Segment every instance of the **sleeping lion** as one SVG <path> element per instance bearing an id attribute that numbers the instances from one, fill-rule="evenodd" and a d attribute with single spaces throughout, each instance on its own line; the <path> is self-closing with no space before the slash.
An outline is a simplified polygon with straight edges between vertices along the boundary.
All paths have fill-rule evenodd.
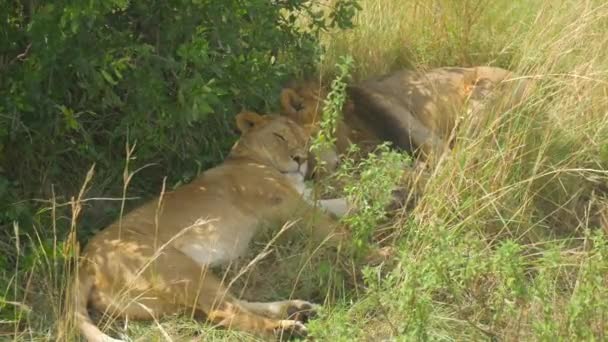
<path id="1" fill-rule="evenodd" d="M 288 334 L 306 335 L 305 319 L 317 306 L 304 300 L 288 300 L 273 302 L 250 302 L 237 298 L 209 268 L 220 265 L 226 265 L 247 253 L 250 242 L 262 226 L 279 226 L 289 221 L 301 221 L 301 227 L 307 227 L 313 237 L 332 246 L 337 246 L 348 238 L 348 234 L 331 215 L 303 196 L 304 188 L 303 178 L 307 169 L 308 142 L 310 133 L 287 117 L 244 112 L 237 116 L 237 127 L 243 133 L 223 163 L 204 172 L 194 181 L 147 203 L 129 213 L 94 236 L 83 250 L 78 270 L 75 288 L 76 321 L 82 334 L 91 342 L 120 341 L 105 334 L 91 321 L 86 305 L 130 319 L 150 319 L 188 310 L 203 313 L 211 323 L 264 335 Z M 334 213 L 331 200 L 326 209 Z"/>
<path id="2" fill-rule="evenodd" d="M 358 144 L 364 151 L 371 152 L 380 142 L 389 141 L 397 147 L 412 153 L 419 153 L 424 157 L 446 151 L 452 143 L 453 133 L 462 114 L 466 111 L 476 113 L 489 98 L 499 96 L 511 107 L 516 105 L 522 100 L 527 84 L 525 80 L 514 80 L 515 76 L 512 72 L 498 67 L 479 66 L 470 68 L 452 67 L 435 68 L 425 72 L 412 70 L 401 70 L 385 75 L 368 79 L 347 87 L 347 98 L 342 111 L 342 120 L 337 123 L 336 132 L 336 150 L 341 156 L 351 144 Z M 280 99 L 282 114 L 291 118 L 300 124 L 318 128 L 322 113 L 326 92 L 317 82 L 303 82 L 294 86 L 283 88 Z M 330 172 L 338 161 L 333 157 L 326 160 L 321 156 Z"/>

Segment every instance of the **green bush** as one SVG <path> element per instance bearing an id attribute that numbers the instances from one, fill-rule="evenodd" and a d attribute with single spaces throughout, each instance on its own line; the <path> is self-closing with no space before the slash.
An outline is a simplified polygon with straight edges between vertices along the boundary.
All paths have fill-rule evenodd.
<path id="1" fill-rule="evenodd" d="M 136 144 L 134 168 L 151 162 L 161 166 L 146 170 L 148 177 L 140 177 L 143 181 L 157 185 L 166 174 L 172 182 L 186 181 L 198 171 L 220 160 L 236 138 L 232 131 L 232 116 L 244 108 L 266 111 L 274 104 L 282 82 L 313 67 L 319 52 L 318 33 L 330 27 L 347 27 L 357 6 L 354 0 L 340 0 L 331 11 L 302 0 L 263 1 L 181 1 L 137 2 L 122 0 L 81 2 L 65 1 L 18 2 L 3 0 L 0 4 L 0 71 L 0 197 L 2 221 L 7 223 L 31 215 L 31 211 L 9 205 L 20 199 L 36 197 L 50 198 L 52 183 L 58 193 L 71 194 L 77 190 L 87 167 L 96 162 L 97 178 L 103 180 L 104 193 L 116 193 L 115 188 L 121 185 L 125 143 Z M 147 185 L 148 190 L 158 191 L 158 186 Z"/>

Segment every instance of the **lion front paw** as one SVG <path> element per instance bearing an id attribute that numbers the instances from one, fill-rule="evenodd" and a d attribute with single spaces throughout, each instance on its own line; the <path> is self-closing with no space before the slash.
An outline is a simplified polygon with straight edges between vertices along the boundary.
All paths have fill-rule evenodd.
<path id="1" fill-rule="evenodd" d="M 287 318 L 290 320 L 294 320 L 305 323 L 316 316 L 317 312 L 319 309 L 319 305 L 315 304 L 302 300 L 292 300 L 288 305 L 286 309 Z"/>
<path id="2" fill-rule="evenodd" d="M 304 338 L 308 335 L 308 331 L 306 327 L 302 322 L 295 320 L 281 320 L 278 327 L 275 332 L 280 341 L 289 340 L 295 338 Z"/>

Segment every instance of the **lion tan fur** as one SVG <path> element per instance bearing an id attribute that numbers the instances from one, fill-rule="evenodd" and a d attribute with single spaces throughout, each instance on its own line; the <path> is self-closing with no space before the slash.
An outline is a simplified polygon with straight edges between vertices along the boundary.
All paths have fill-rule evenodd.
<path id="1" fill-rule="evenodd" d="M 447 67 L 433 69 L 426 71 L 402 70 L 378 77 L 371 78 L 347 87 L 347 99 L 343 109 L 343 119 L 338 124 L 336 135 L 336 148 L 339 154 L 344 153 L 350 144 L 354 143 L 368 147 L 364 151 L 376 146 L 378 142 L 389 141 L 398 147 L 411 152 L 419 151 L 424 157 L 434 153 L 441 153 L 449 148 L 453 132 L 460 116 L 467 111 L 472 112 L 478 111 L 484 102 L 501 90 L 504 96 L 510 96 L 511 105 L 515 105 L 522 98 L 523 86 L 511 92 L 505 90 L 507 81 L 514 76 L 512 72 L 498 67 L 479 66 L 469 68 Z M 318 83 L 308 81 L 292 87 L 284 88 L 281 95 L 282 114 L 290 117 L 302 124 L 318 127 L 323 107 L 326 92 Z"/>
<path id="2" fill-rule="evenodd" d="M 222 164 L 206 171 L 193 181 L 146 203 L 96 234 L 88 243 L 81 256 L 75 290 L 76 318 L 82 333 L 90 342 L 117 341 L 102 332 L 91 320 L 87 311 L 88 303 L 98 310 L 129 319 L 150 319 L 187 310 L 202 313 L 214 324 L 266 335 L 286 331 L 298 334 L 307 333 L 301 318 L 289 314 L 300 310 L 313 310 L 315 305 L 302 300 L 289 300 L 267 303 L 254 303 L 239 299 L 232 294 L 222 280 L 211 272 L 210 267 L 227 264 L 245 254 L 251 241 L 261 227 L 271 225 L 278 226 L 292 220 L 301 220 L 303 227 L 310 227 L 312 236 L 332 244 L 339 244 L 347 234 L 334 219 L 302 198 L 303 180 L 306 170 L 309 133 L 290 119 L 282 116 L 262 116 L 248 111 L 237 116 L 237 125 L 243 134 Z"/>

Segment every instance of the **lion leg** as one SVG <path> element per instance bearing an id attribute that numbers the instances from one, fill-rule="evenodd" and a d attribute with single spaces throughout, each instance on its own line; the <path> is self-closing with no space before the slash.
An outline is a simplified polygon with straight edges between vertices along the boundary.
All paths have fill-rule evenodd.
<path id="1" fill-rule="evenodd" d="M 309 229 L 313 239 L 319 242 L 323 242 L 328 244 L 328 246 L 338 246 L 350 238 L 350 233 L 339 222 L 323 211 L 318 208 L 309 205 L 306 210 L 301 211 L 299 215 L 302 219 L 303 224 Z"/>
<path id="2" fill-rule="evenodd" d="M 305 336 L 307 332 L 303 323 L 295 319 L 279 319 L 278 315 L 263 316 L 260 312 L 269 313 L 279 313 L 284 309 L 292 307 L 288 305 L 274 307 L 270 304 L 266 307 L 261 303 L 248 303 L 235 298 L 214 275 L 207 274 L 199 285 L 198 295 L 191 289 L 184 289 L 185 284 L 176 284 L 176 290 L 185 295 L 179 299 L 186 305 L 193 306 L 205 313 L 208 321 L 219 326 L 266 335 L 286 333 L 301 336 Z M 287 318 L 285 314 L 282 318 Z"/>
<path id="3" fill-rule="evenodd" d="M 90 298 L 93 305 L 110 317 L 128 317 L 132 319 L 154 319 L 179 312 L 203 313 L 209 321 L 220 326 L 242 330 L 265 335 L 285 333 L 297 335 L 306 335 L 306 329 L 302 322 L 292 319 L 278 319 L 267 317 L 247 309 L 239 300 L 234 297 L 216 276 L 188 256 L 172 246 L 165 246 L 159 250 L 152 248 L 154 243 L 152 238 L 125 232 L 120 240 L 105 239 L 99 244 L 106 245 L 107 255 L 98 254 L 93 263 L 96 269 L 97 279 Z"/>
<path id="4" fill-rule="evenodd" d="M 346 198 L 344 197 L 328 199 L 318 199 L 314 198 L 313 190 L 310 188 L 306 188 L 302 183 L 302 187 L 298 191 L 306 201 L 308 203 L 312 206 L 317 206 L 339 218 L 343 217 L 351 208 Z"/>
<path id="5" fill-rule="evenodd" d="M 156 287 L 155 292 L 162 296 L 164 302 L 171 302 L 183 307 L 193 308 L 204 313 L 208 321 L 219 326 L 266 335 L 284 333 L 305 336 L 307 331 L 305 326 L 300 321 L 293 319 L 279 319 L 262 315 L 253 310 L 249 310 L 246 303 L 235 298 L 218 278 L 208 270 L 177 250 L 172 249 L 164 253 L 158 262 L 171 267 L 164 267 L 161 273 L 157 267 L 156 279 L 163 279 Z M 253 304 L 249 307 L 259 308 L 262 306 Z M 287 304 L 284 308 L 290 308 Z"/>
<path id="6" fill-rule="evenodd" d="M 321 208 L 334 215 L 338 218 L 340 218 L 346 215 L 350 209 L 352 209 L 345 197 L 341 197 L 343 198 L 322 199 L 315 201 Z M 315 204 L 314 202 L 311 204 Z"/>
<path id="7" fill-rule="evenodd" d="M 93 306 L 106 315 L 113 318 L 125 317 L 131 320 L 151 320 L 183 311 L 184 307 L 167 301 L 150 291 L 142 292 L 129 291 L 128 293 L 121 295 L 118 299 L 116 294 L 112 293 L 108 293 L 102 290 L 94 290 L 92 296 L 92 302 Z"/>
<path id="8" fill-rule="evenodd" d="M 265 302 L 254 302 L 240 301 L 240 304 L 248 310 L 257 314 L 276 319 L 291 319 L 303 322 L 307 321 L 314 316 L 319 307 L 319 305 L 302 300 L 283 300 L 285 301 Z"/>

